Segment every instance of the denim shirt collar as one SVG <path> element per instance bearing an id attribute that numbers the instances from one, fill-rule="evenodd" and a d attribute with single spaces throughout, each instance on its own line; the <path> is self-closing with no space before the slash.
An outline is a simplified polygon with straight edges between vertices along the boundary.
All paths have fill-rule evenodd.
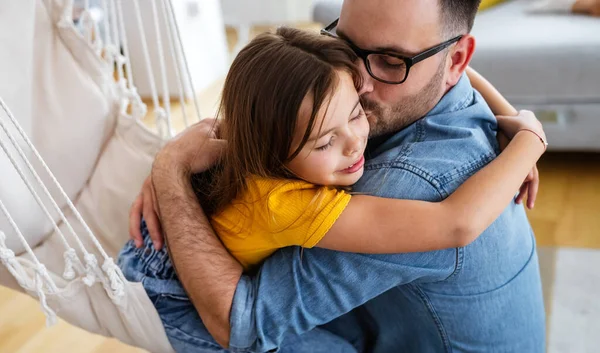
<path id="1" fill-rule="evenodd" d="M 458 83 L 447 92 L 438 103 L 426 116 L 427 117 L 443 114 L 448 114 L 462 109 L 472 101 L 472 93 L 473 89 L 469 79 L 466 74 L 463 73 L 462 77 L 459 79 Z"/>

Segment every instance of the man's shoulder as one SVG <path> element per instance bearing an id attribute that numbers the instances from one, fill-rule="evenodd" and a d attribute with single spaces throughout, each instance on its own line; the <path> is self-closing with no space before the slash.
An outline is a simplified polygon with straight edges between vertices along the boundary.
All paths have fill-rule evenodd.
<path id="1" fill-rule="evenodd" d="M 487 116 L 481 117 L 472 116 L 460 118 L 446 117 L 442 119 L 438 117 L 426 117 L 414 123 L 410 128 L 409 132 L 396 141 L 392 137 L 386 146 L 367 162 L 364 175 L 370 179 L 392 178 L 397 179 L 410 179 L 413 185 L 416 179 L 420 179 L 433 188 L 444 198 L 452 192 L 470 176 L 493 160 L 497 154 L 497 145 L 495 139 L 495 125 Z M 404 187 L 413 187 L 412 184 Z M 395 188 L 400 186 L 391 185 Z"/>
<path id="2" fill-rule="evenodd" d="M 395 190 L 400 187 L 411 188 L 417 184 L 427 189 L 431 188 L 445 198 L 469 177 L 496 157 L 498 149 L 496 138 L 497 122 L 487 104 L 478 92 L 473 89 L 465 75 L 440 101 L 425 117 L 391 136 L 384 142 L 371 149 L 371 155 L 365 167 L 365 176 L 371 180 L 393 179 L 399 182 L 405 181 L 409 184 L 403 186 L 393 185 L 387 182 L 382 185 L 384 189 L 391 188 Z"/>

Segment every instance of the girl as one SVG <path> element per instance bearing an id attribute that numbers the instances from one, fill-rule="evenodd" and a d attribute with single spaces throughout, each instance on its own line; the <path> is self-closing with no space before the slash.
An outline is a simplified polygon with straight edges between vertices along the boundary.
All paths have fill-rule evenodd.
<path id="1" fill-rule="evenodd" d="M 365 150 L 369 133 L 369 124 L 359 101 L 360 76 L 354 64 L 357 58 L 353 51 L 342 41 L 290 28 L 280 28 L 274 33 L 261 34 L 244 48 L 235 59 L 226 80 L 219 114 L 222 118 L 219 135 L 229 143 L 220 164 L 212 173 L 212 178 L 202 177 L 195 181 L 196 192 L 217 233 L 230 252 L 247 269 L 253 268 L 277 249 L 288 246 L 319 247 L 342 251 L 370 253 L 393 253 L 425 251 L 465 246 L 477 238 L 505 209 L 532 167 L 545 150 L 545 136 L 540 124 L 532 115 L 524 119 L 500 118 L 499 125 L 512 141 L 497 159 L 473 176 L 448 198 L 438 203 L 380 198 L 367 195 L 352 195 L 348 190 L 362 176 Z"/>

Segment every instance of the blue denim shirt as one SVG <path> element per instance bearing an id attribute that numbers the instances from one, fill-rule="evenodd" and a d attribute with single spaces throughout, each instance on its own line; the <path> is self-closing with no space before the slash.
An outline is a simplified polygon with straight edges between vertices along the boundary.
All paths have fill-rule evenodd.
<path id="1" fill-rule="evenodd" d="M 267 351 L 277 349 L 287 333 L 302 334 L 320 325 L 352 342 L 360 352 L 545 352 L 545 319 L 538 262 L 533 233 L 522 206 L 513 203 L 506 208 L 501 216 L 475 241 L 467 247 L 420 253 L 377 255 L 337 252 L 318 248 L 302 250 L 295 247 L 280 250 L 267 260 L 255 276 L 243 275 L 237 287 L 230 316 L 231 329 L 230 344 L 232 350 Z M 356 191 L 392 198 L 440 201 L 447 197 L 474 173 L 495 158 L 498 149 L 495 137 L 496 121 L 485 101 L 472 87 L 467 77 L 463 76 L 457 85 L 450 90 L 429 114 L 370 150 L 363 177 L 355 187 Z"/>

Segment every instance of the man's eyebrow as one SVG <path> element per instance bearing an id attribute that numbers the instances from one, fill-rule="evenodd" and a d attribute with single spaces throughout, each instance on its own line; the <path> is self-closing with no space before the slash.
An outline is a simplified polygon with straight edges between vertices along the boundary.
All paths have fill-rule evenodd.
<path id="1" fill-rule="evenodd" d="M 324 136 L 328 134 L 332 131 L 336 129 L 338 127 L 333 127 L 319 134 L 319 136 L 307 139 L 307 143 L 310 142 L 317 140 Z M 350 112 L 349 117 L 351 117 L 354 111 L 359 104 L 361 100 L 357 100 L 357 101 Z"/>
<path id="2" fill-rule="evenodd" d="M 403 56 L 412 56 L 416 54 L 411 51 L 401 47 L 397 46 L 388 46 L 384 47 L 378 47 L 372 50 L 374 51 L 391 53 L 392 54 L 397 54 Z M 345 41 L 346 41 L 355 46 L 358 47 L 355 43 L 350 40 L 348 36 L 338 30 L 336 30 L 336 32 L 337 36 Z"/>

